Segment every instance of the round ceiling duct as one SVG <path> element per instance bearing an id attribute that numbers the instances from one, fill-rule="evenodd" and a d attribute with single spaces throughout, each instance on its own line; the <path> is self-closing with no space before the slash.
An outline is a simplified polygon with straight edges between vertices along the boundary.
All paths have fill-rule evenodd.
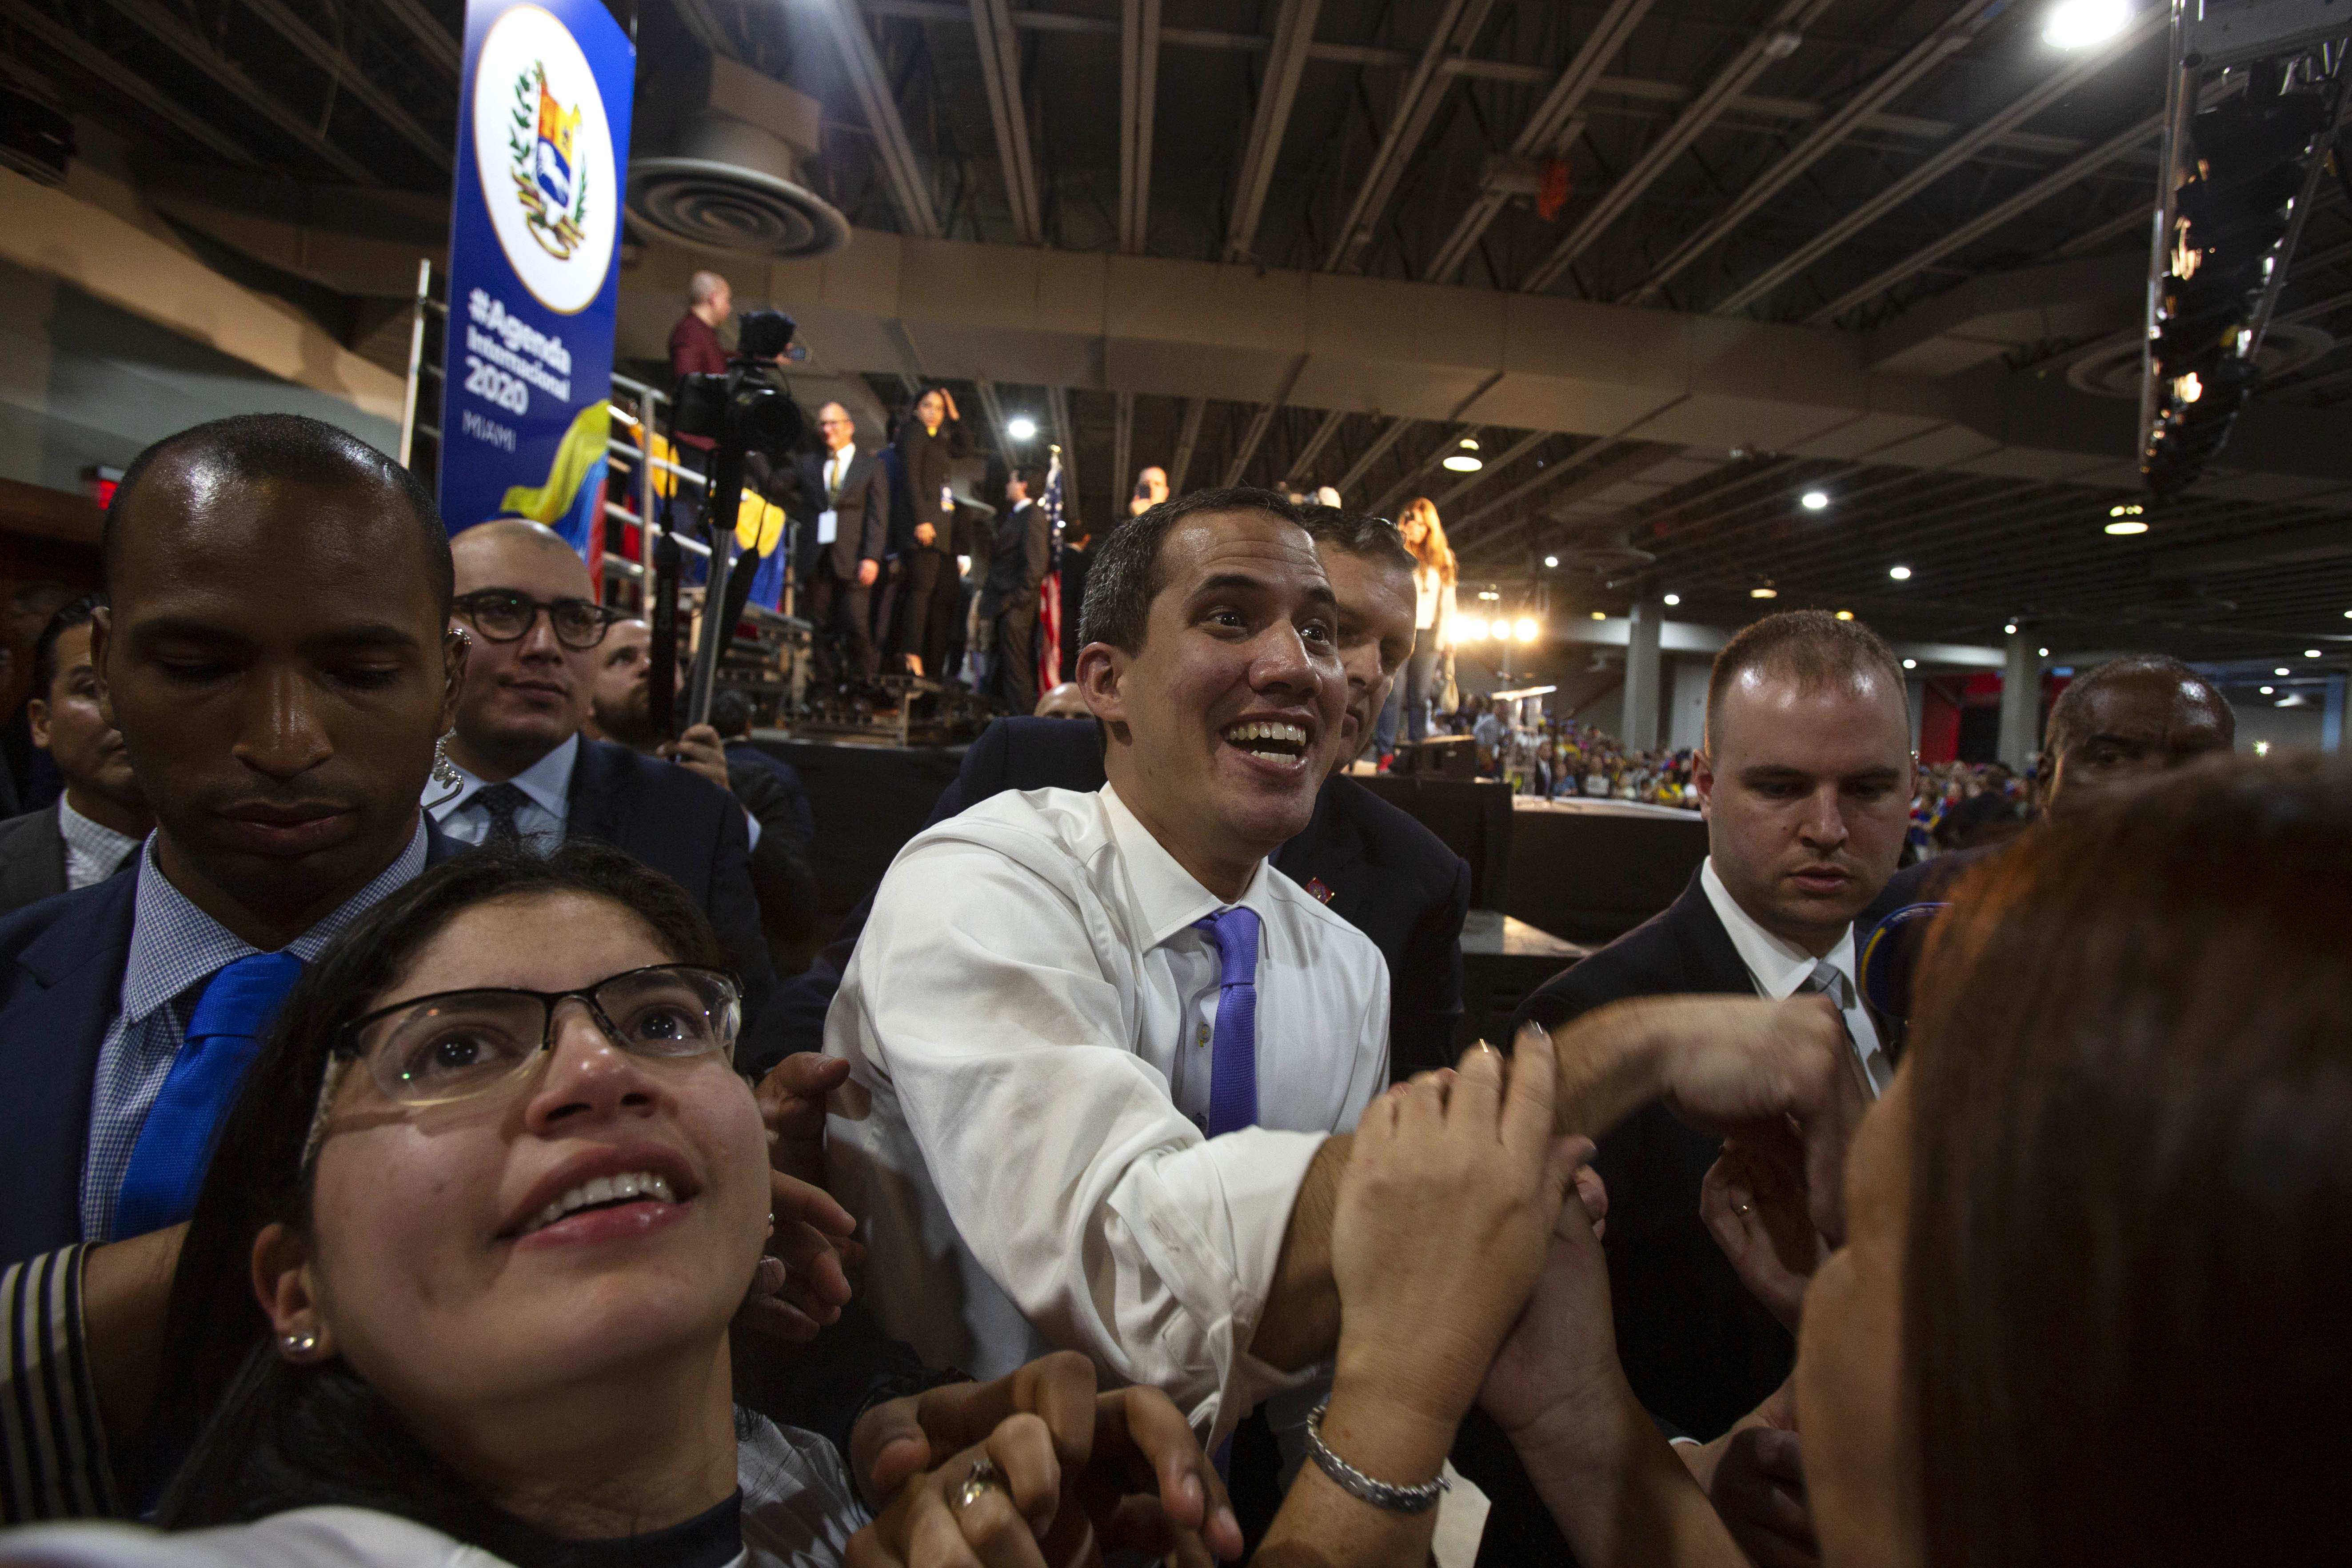
<path id="1" fill-rule="evenodd" d="M 2140 396 L 2142 370 L 2142 340 L 2137 332 L 2127 332 L 2082 352 L 2066 366 L 2066 380 L 2075 390 L 2099 396 L 2136 400 Z M 2303 323 L 2273 323 L 2267 330 L 2255 361 L 2265 378 L 2274 378 L 2302 368 L 2333 350 L 2336 340 L 2326 331 Z"/>
<path id="2" fill-rule="evenodd" d="M 629 170 L 628 214 L 643 230 L 692 247 L 789 258 L 818 257 L 846 246 L 851 229 L 845 216 L 799 182 L 792 150 L 780 137 L 724 113 L 708 112 L 690 122 L 677 144 L 632 160 Z"/>

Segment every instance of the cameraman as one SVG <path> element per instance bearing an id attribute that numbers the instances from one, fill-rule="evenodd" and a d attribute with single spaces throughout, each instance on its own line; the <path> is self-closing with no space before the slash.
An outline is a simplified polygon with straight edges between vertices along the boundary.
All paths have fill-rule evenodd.
<path id="1" fill-rule="evenodd" d="M 713 271 L 697 271 L 688 281 L 688 309 L 672 330 L 667 342 L 675 391 L 676 383 L 690 374 L 724 374 L 728 358 L 717 331 L 731 315 L 731 290 L 727 279 Z M 710 437 L 688 434 L 678 437 L 680 445 L 707 455 L 715 445 Z"/>

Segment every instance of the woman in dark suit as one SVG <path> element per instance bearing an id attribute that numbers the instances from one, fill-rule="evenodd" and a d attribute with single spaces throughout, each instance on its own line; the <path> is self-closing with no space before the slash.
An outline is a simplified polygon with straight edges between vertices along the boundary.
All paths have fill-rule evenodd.
<path id="1" fill-rule="evenodd" d="M 895 436 L 910 525 L 908 537 L 895 539 L 903 569 L 889 649 L 902 661 L 912 655 L 914 672 L 937 677 L 943 673 L 947 649 L 961 602 L 954 553 L 954 502 L 950 489 L 953 463 L 969 450 L 952 395 L 942 385 L 925 391 Z"/>

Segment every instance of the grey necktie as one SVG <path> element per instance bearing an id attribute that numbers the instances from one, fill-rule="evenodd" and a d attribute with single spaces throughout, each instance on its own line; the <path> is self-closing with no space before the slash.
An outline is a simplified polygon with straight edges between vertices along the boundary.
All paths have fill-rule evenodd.
<path id="1" fill-rule="evenodd" d="M 1854 993 L 1853 983 L 1842 971 L 1826 960 L 1817 960 L 1811 973 L 1799 988 L 1801 993 L 1824 994 L 1840 1009 L 1840 1023 L 1848 1038 L 1850 1048 L 1859 1048 L 1844 1016 L 1845 1011 L 1853 1005 Z M 1893 1068 L 1884 1051 L 1874 1047 L 1863 1062 L 1874 1095 L 1883 1095 L 1893 1077 Z"/>
<path id="2" fill-rule="evenodd" d="M 485 846 L 509 848 L 522 847 L 522 837 L 517 823 L 517 813 L 530 803 L 530 797 L 518 786 L 509 782 L 488 785 L 475 795 L 471 804 L 480 806 L 489 820 Z"/>

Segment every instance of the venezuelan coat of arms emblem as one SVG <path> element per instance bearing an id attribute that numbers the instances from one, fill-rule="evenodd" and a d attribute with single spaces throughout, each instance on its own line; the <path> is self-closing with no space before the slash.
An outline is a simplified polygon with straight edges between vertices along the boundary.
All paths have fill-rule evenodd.
<path id="1" fill-rule="evenodd" d="M 585 166 L 575 168 L 575 146 L 582 118 L 580 107 L 562 105 L 549 87 L 543 65 L 537 60 L 516 79 L 509 142 L 514 182 L 530 235 L 554 258 L 567 259 L 584 239 L 591 183 Z"/>

